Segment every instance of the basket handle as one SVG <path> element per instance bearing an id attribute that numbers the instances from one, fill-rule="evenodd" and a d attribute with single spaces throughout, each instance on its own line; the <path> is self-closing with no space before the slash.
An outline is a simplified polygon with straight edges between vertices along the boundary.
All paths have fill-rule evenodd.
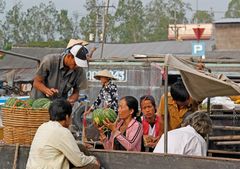
<path id="1" fill-rule="evenodd" d="M 14 108 L 18 106 L 16 106 L 17 104 L 18 103 L 23 103 L 26 107 L 27 108 L 31 108 L 31 106 L 25 101 L 18 99 L 17 99 L 13 105 L 12 107 Z"/>

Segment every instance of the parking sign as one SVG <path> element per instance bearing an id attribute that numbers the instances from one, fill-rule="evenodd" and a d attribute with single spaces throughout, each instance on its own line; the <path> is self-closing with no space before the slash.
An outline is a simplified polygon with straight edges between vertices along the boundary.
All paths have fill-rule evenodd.
<path id="1" fill-rule="evenodd" d="M 203 42 L 192 42 L 192 55 L 195 56 L 204 56 L 205 54 L 205 43 Z"/>

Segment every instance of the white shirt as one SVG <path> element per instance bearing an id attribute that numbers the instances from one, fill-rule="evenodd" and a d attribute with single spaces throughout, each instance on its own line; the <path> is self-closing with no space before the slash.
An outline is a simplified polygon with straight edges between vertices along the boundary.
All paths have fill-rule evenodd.
<path id="1" fill-rule="evenodd" d="M 200 156 L 206 156 L 207 150 L 207 146 L 206 142 L 201 135 L 200 135 L 196 132 L 194 128 L 189 125 L 188 126 L 169 131 L 168 134 L 168 153 L 173 154 L 191 155 Z M 164 153 L 164 135 L 162 135 L 153 152 L 156 153 Z"/>
<path id="2" fill-rule="evenodd" d="M 66 128 L 62 126 L 59 122 L 54 121 L 50 121 L 41 125 L 38 129 L 35 135 L 30 149 L 29 156 L 27 163 L 26 169 L 69 169 L 69 160 L 75 167 L 81 167 L 96 161 L 95 157 L 91 156 L 86 156 L 80 151 L 78 146 L 71 132 Z"/>

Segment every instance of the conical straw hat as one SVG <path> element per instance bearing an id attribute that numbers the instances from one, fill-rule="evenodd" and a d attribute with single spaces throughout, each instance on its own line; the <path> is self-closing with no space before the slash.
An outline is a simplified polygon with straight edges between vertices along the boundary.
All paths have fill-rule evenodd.
<path id="1" fill-rule="evenodd" d="M 101 78 L 99 77 L 107 77 L 113 80 L 116 80 L 116 78 L 114 78 L 112 74 L 107 70 L 106 69 L 101 71 L 100 71 L 93 77 L 98 80 Z"/>
<path id="2" fill-rule="evenodd" d="M 69 48 L 77 44 L 82 45 L 84 46 L 90 44 L 88 42 L 80 39 L 70 39 L 70 40 L 66 48 Z"/>

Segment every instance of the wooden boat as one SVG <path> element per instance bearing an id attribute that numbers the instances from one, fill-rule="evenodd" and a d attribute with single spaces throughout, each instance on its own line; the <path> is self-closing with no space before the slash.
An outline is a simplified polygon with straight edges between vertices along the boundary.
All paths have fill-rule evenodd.
<path id="1" fill-rule="evenodd" d="M 217 169 L 239 169 L 240 163 L 239 159 L 218 158 L 212 157 L 204 157 L 188 156 L 168 154 L 146 153 L 141 152 L 141 153 L 137 152 L 117 151 L 109 151 L 93 149 L 89 151 L 89 153 L 96 156 L 99 160 L 101 164 L 104 169 L 145 169 L 149 168 L 154 169 Z M 0 169 L 13 169 L 11 168 L 19 169 L 25 169 L 29 151 L 29 146 L 19 146 L 18 144 L 14 145 L 0 144 Z"/>

